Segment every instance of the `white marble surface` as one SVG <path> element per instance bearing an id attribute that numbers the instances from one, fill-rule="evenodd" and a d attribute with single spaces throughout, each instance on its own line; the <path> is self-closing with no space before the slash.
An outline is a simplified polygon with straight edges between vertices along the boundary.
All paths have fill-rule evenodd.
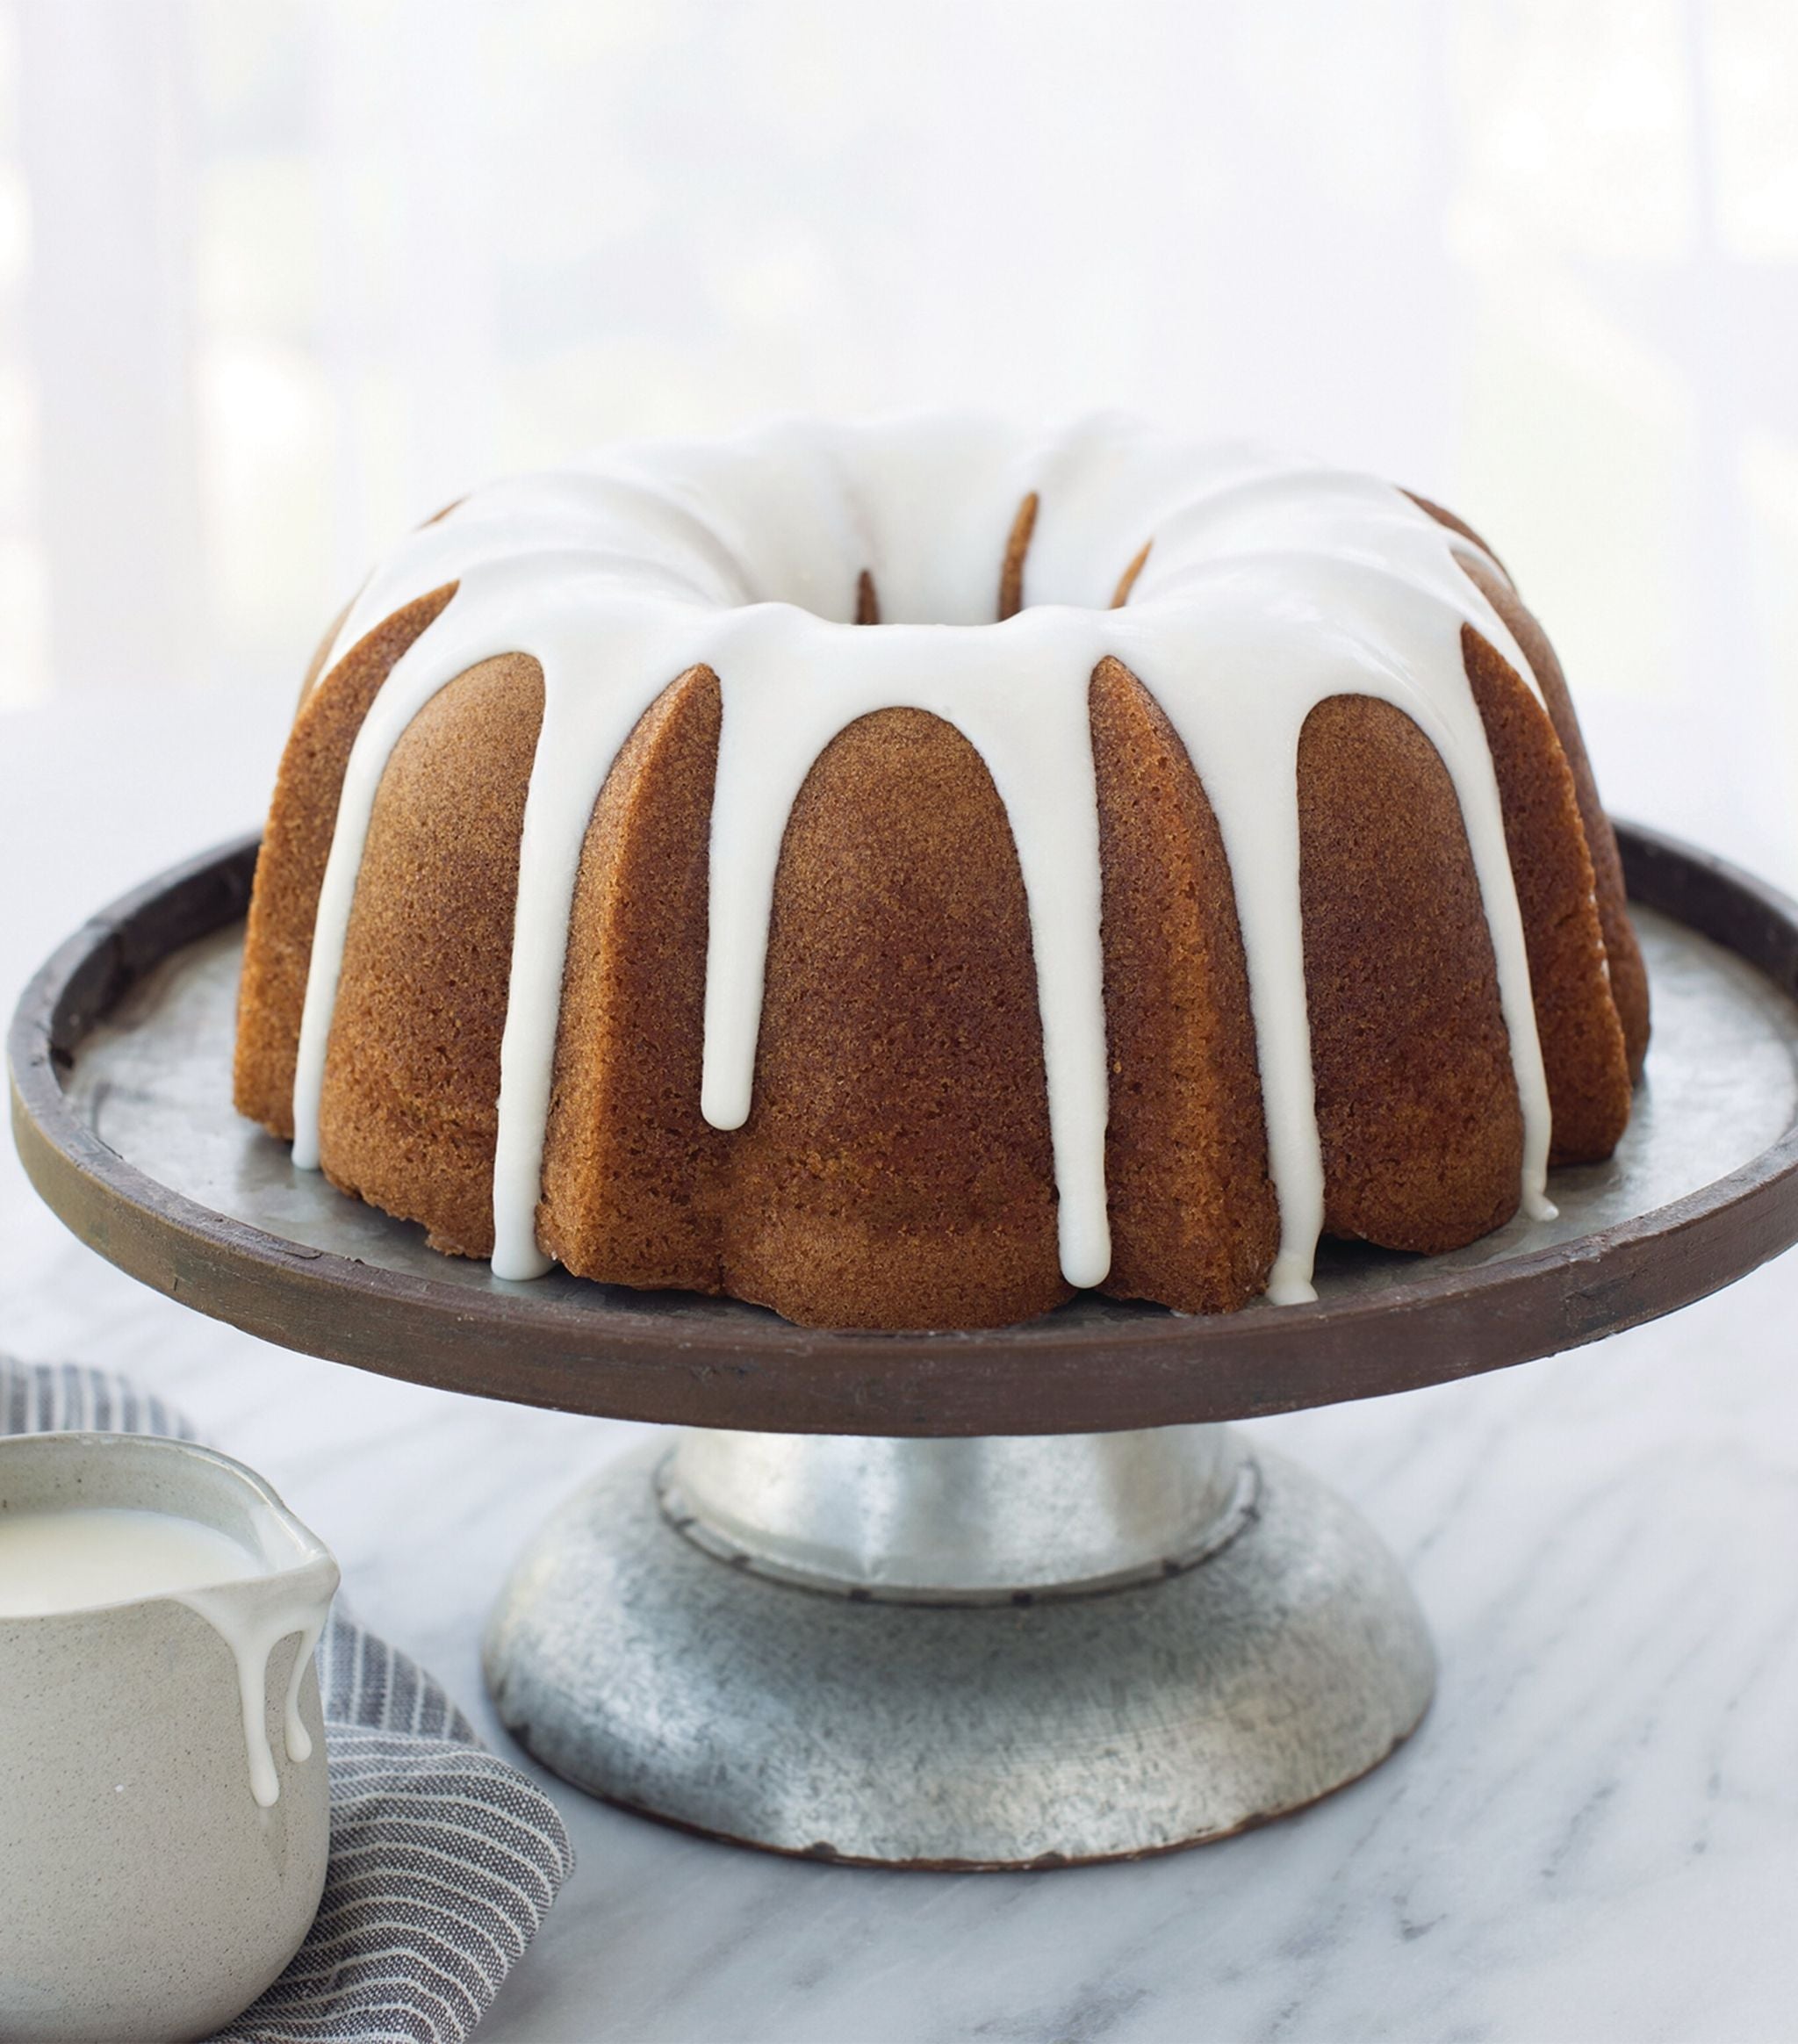
<path id="1" fill-rule="evenodd" d="M 1295 1415 L 1256 1429 L 1334 1483 L 1372 1518 L 1406 1563 L 1434 1625 L 1443 1663 L 1439 1699 L 1415 1740 L 1376 1775 L 1312 1811 L 1226 1844 L 1147 1864 L 1029 1877 L 888 1875 L 783 1862 L 694 1840 L 557 1790 L 581 1854 L 577 1875 L 481 2033 L 497 2044 L 925 2044 L 975 2037 L 1005 2044 L 1156 2044 L 1162 2040 L 1679 2040 L 1742 2044 L 1798 2035 L 1798 1293 L 1792 1258 L 1671 1321 L 1570 1357 L 1405 1398 Z M 0 1346 L 35 1359 L 69 1357 L 127 1368 L 182 1401 L 220 1443 L 262 1468 L 337 1551 L 363 1615 L 435 1668 L 501 1745 L 478 1681 L 478 1632 L 509 1558 L 551 1503 L 639 1429 L 461 1400 L 285 1354 L 143 1292 L 71 1240 L 37 1205 L 10 1153 L 0 1158 Z M 99 902 L 176 857 L 255 821 L 287 707 L 277 693 L 255 704 L 104 697 L 0 719 L 0 985 L 7 998 L 48 946 Z"/>

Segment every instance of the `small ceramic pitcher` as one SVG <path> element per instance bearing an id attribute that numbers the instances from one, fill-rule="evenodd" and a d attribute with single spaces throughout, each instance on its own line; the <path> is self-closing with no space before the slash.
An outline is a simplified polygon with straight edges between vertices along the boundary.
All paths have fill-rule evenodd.
<path id="1" fill-rule="evenodd" d="M 0 1514 L 83 1507 L 162 1511 L 217 1529 L 260 1558 L 265 1573 L 219 1587 L 42 1616 L 0 1617 L 0 2037 L 14 2044 L 162 2044 L 205 2036 L 237 2015 L 279 1975 L 304 1938 L 318 1908 L 327 1867 L 329 1819 L 323 1726 L 313 1652 L 339 1578 L 333 1558 L 258 1476 L 227 1457 L 188 1443 L 140 1436 L 65 1433 L 0 1438 Z"/>

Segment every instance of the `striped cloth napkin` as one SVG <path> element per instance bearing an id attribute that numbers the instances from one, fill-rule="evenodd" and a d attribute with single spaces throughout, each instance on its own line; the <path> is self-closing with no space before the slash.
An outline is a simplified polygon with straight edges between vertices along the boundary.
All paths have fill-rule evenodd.
<path id="1" fill-rule="evenodd" d="M 332 1820 L 331 1854 L 321 1907 L 312 1931 L 284 1975 L 213 2044 L 458 2044 L 470 2034 L 533 1936 L 573 1863 L 569 1839 L 554 1806 L 526 1777 L 481 1746 L 471 1726 L 440 1686 L 414 1662 L 353 1623 L 340 1599 L 320 1650 L 320 1683 L 327 1736 Z M 0 1356 L 0 1434 L 66 1429 L 143 1432 L 195 1441 L 199 1436 L 184 1415 L 119 1376 L 72 1365 L 26 1365 Z"/>

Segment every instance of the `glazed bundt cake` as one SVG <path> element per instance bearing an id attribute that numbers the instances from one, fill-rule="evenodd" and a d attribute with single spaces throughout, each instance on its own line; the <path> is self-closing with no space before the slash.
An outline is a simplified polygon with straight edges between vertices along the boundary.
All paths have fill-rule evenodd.
<path id="1" fill-rule="evenodd" d="M 1556 657 L 1491 551 L 1450 515 L 1375 479 L 1233 447 L 1190 447 L 1107 418 L 1047 441 L 967 418 L 841 428 L 793 424 L 716 443 L 645 443 L 473 494 L 409 537 L 366 586 L 315 661 L 279 774 L 248 919 L 236 1063 L 237 1104 L 334 1183 L 515 1280 L 559 1263 L 595 1281 L 734 1295 L 809 1325 L 963 1328 L 1025 1319 L 1089 1286 L 1192 1313 L 1306 1299 L 1320 1234 L 1430 1253 L 1464 1245 L 1523 1210 L 1543 1215 L 1549 1166 L 1607 1157 L 1624 1130 L 1648 1036 L 1648 995 L 1614 844 Z"/>

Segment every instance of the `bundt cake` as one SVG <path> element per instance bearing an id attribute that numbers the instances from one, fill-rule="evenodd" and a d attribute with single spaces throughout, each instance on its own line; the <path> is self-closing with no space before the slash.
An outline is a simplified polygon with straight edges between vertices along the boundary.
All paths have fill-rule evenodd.
<path id="1" fill-rule="evenodd" d="M 1615 852 L 1557 659 L 1492 551 L 1450 515 L 1377 480 L 1234 446 L 1194 448 L 1110 417 L 1046 440 L 965 417 L 841 428 L 795 423 L 722 442 L 646 443 L 476 493 L 406 539 L 368 583 L 314 662 L 276 786 L 248 920 L 236 1059 L 237 1104 L 334 1182 L 513 1280 L 562 1265 L 605 1283 L 730 1294 L 815 1326 L 959 1328 L 1016 1321 L 1090 1287 L 1192 1313 L 1306 1299 L 1320 1234 L 1438 1253 L 1545 1206 L 1549 1165 L 1605 1158 L 1623 1133 L 1648 1037 L 1648 993 Z"/>

